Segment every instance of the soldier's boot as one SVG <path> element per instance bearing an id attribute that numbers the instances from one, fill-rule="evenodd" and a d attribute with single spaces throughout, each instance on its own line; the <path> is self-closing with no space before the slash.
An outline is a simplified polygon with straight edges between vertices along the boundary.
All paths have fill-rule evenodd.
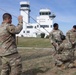
<path id="1" fill-rule="evenodd" d="M 55 66 L 59 67 L 64 63 L 58 60 L 55 61 Z"/>
<path id="2" fill-rule="evenodd" d="M 66 69 L 66 68 L 65 64 L 63 64 L 57 68 L 60 70 L 62 70 Z"/>
<path id="3" fill-rule="evenodd" d="M 69 64 L 68 67 L 68 68 L 72 68 L 73 66 L 73 64 Z"/>
<path id="4" fill-rule="evenodd" d="M 65 64 L 62 64 L 60 68 L 62 69 L 66 69 L 66 68 Z"/>
<path id="5" fill-rule="evenodd" d="M 70 63 L 68 66 L 68 68 L 75 68 L 76 64 L 76 63 L 74 64 L 75 63 Z"/>

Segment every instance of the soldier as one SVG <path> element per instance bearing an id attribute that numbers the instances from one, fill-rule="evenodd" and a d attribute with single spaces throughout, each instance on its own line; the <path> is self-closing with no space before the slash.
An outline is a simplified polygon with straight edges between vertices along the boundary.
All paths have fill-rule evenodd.
<path id="1" fill-rule="evenodd" d="M 66 33 L 66 39 L 67 39 L 69 43 L 71 43 L 74 49 L 75 49 L 76 45 L 76 25 L 74 25 L 73 28 Z"/>
<path id="2" fill-rule="evenodd" d="M 58 50 L 57 52 L 58 49 L 58 47 L 62 42 L 62 41 L 66 38 L 61 36 L 65 36 L 64 35 L 62 31 L 58 29 L 58 24 L 56 23 L 53 24 L 53 29 L 50 34 L 49 37 L 50 35 L 50 39 L 51 43 L 53 46 L 55 50 L 56 54 L 58 54 Z M 61 62 L 60 61 L 55 59 L 55 62 L 57 66 L 57 62 L 61 64 Z"/>
<path id="3" fill-rule="evenodd" d="M 66 33 L 66 38 L 68 41 L 72 46 L 71 52 L 73 53 L 73 56 L 74 60 L 76 55 L 75 54 L 76 42 L 76 25 L 74 25 L 73 28 Z M 75 66 L 75 63 L 74 64 Z"/>
<path id="4" fill-rule="evenodd" d="M 55 50 L 57 50 L 57 45 L 60 45 L 61 44 L 63 40 L 62 35 L 63 37 L 63 32 L 62 31 L 58 29 L 58 24 L 56 23 L 54 23 L 53 26 L 54 27 L 49 36 L 50 36 L 50 40 L 52 45 L 54 46 Z"/>
<path id="5" fill-rule="evenodd" d="M 60 54 L 56 54 L 55 57 L 57 60 L 58 61 L 60 61 L 56 63 L 58 64 L 55 66 L 63 68 L 71 67 L 74 66 L 70 63 L 72 63 L 74 58 L 74 54 L 73 53 L 75 52 L 71 51 L 72 47 L 72 43 L 71 45 L 66 39 L 58 46 L 58 53 Z M 71 66 L 70 67 L 70 65 L 71 65 Z"/>
<path id="6" fill-rule="evenodd" d="M 61 66 L 65 64 L 65 67 L 71 67 L 69 68 L 74 67 L 76 67 L 76 63 L 75 60 L 76 62 L 75 54 L 76 40 L 76 24 L 75 26 L 74 24 L 73 29 L 69 30 L 66 34 L 66 40 L 64 40 L 62 44 L 59 46 L 58 51 L 59 52 L 61 53 L 57 55 L 56 58 L 60 61 L 62 62 Z M 66 64 L 67 64 L 67 65 L 66 66 Z"/>
<path id="7" fill-rule="evenodd" d="M 15 27 L 12 23 L 11 25 L 12 21 L 12 17 L 11 14 L 7 13 L 4 13 L 3 16 L 3 21 L 0 27 L 0 55 L 2 63 L 2 66 L 1 75 L 21 75 L 22 70 L 22 66 L 21 57 L 18 52 L 17 49 L 16 41 L 16 37 L 15 34 L 17 34 L 22 30 L 23 26 L 21 25 L 23 25 L 23 21 L 22 16 L 19 16 L 18 19 L 18 25 L 16 26 Z"/>

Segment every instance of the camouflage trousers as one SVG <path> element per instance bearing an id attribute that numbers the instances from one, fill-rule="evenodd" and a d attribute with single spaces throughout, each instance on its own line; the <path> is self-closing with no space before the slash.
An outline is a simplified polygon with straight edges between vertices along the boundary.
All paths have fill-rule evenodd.
<path id="1" fill-rule="evenodd" d="M 60 65 L 68 63 L 72 63 L 74 60 L 74 52 L 71 52 L 67 50 L 66 51 L 61 53 L 62 54 L 56 54 L 55 57 L 55 61 L 57 65 Z"/>
<path id="2" fill-rule="evenodd" d="M 10 55 L 3 57 L 1 57 L 2 65 L 1 75 L 21 75 L 22 69 L 22 65 L 21 56 L 17 53 L 15 54 Z"/>

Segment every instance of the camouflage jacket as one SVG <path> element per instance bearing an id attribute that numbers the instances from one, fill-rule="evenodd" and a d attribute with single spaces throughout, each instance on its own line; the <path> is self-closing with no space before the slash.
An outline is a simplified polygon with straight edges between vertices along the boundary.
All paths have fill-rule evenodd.
<path id="1" fill-rule="evenodd" d="M 65 39 L 59 46 L 58 49 L 60 51 L 64 51 L 62 52 L 72 49 L 72 45 Z"/>
<path id="2" fill-rule="evenodd" d="M 60 45 L 59 44 L 58 51 L 60 51 L 64 52 L 74 50 L 76 45 L 76 32 L 72 31 L 74 30 L 69 30 L 66 34 L 66 38 Z"/>
<path id="3" fill-rule="evenodd" d="M 23 26 L 22 27 L 23 21 L 20 21 L 17 26 L 12 25 L 14 24 L 10 24 L 2 23 L 0 26 L 0 56 L 4 56 L 12 54 L 16 52 L 17 52 L 16 39 L 15 33 L 16 34 L 17 34 L 22 30 Z"/>
<path id="4" fill-rule="evenodd" d="M 49 38 L 52 44 L 53 43 L 62 42 L 61 35 L 63 35 L 63 32 L 62 31 L 58 29 L 59 30 L 52 30 L 51 34 L 50 32 L 50 37 Z"/>
<path id="5" fill-rule="evenodd" d="M 66 34 L 66 38 L 68 41 L 69 42 L 72 44 L 76 45 L 76 32 L 72 30 L 69 30 Z"/>
<path id="6" fill-rule="evenodd" d="M 75 48 L 73 48 L 71 43 L 67 41 L 69 40 L 65 39 L 58 47 L 58 53 L 65 56 L 63 56 L 63 57 L 67 56 L 66 59 L 68 56 L 69 55 L 74 56 Z"/>

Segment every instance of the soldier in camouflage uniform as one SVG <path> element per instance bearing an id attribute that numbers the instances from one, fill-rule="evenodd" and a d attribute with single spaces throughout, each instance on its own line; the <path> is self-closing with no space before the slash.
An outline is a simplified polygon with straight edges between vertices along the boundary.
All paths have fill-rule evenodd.
<path id="1" fill-rule="evenodd" d="M 54 27 L 52 31 L 49 36 L 50 36 L 50 39 L 51 43 L 53 46 L 56 53 L 55 55 L 59 53 L 58 52 L 57 49 L 58 51 L 58 46 L 62 43 L 63 39 L 62 40 L 61 36 L 64 35 L 62 31 L 58 29 L 58 24 L 56 23 L 54 23 L 53 27 Z M 55 60 L 56 65 L 58 61 L 59 64 L 60 61 L 56 59 Z"/>
<path id="2" fill-rule="evenodd" d="M 56 58 L 60 61 L 62 62 L 61 67 L 64 63 L 65 67 L 76 67 L 76 61 L 75 63 L 76 59 L 75 54 L 76 40 L 76 24 L 75 26 L 74 24 L 73 29 L 69 30 L 66 34 L 66 40 L 64 40 L 62 44 L 59 46 L 58 51 L 60 54 L 56 55 Z M 67 64 L 67 65 L 66 66 L 66 64 Z"/>
<path id="3" fill-rule="evenodd" d="M 49 37 L 50 35 L 50 40 L 55 49 L 56 49 L 57 45 L 60 45 L 61 44 L 63 40 L 62 41 L 61 37 L 63 34 L 63 32 L 62 31 L 58 29 L 58 24 L 56 23 L 54 23 L 53 27 L 54 27 L 52 31 L 51 30 Z"/>
<path id="4" fill-rule="evenodd" d="M 18 25 L 16 26 L 15 27 L 12 23 L 11 25 L 12 20 L 12 16 L 8 13 L 4 13 L 3 16 L 3 21 L 1 25 L 0 26 L 0 55 L 2 63 L 2 66 L 1 75 L 21 75 L 22 69 L 22 64 L 21 57 L 18 52 L 17 49 L 16 41 L 16 37 L 15 34 L 17 34 L 21 31 L 23 26 L 21 25 L 23 25 L 23 21 L 22 16 L 19 16 L 18 19 Z"/>
<path id="5" fill-rule="evenodd" d="M 73 28 L 66 33 L 66 38 L 68 41 L 72 46 L 71 52 L 73 53 L 73 59 L 76 59 L 75 58 L 76 54 L 75 56 L 76 46 L 76 25 L 74 25 Z M 75 61 L 76 60 L 74 60 L 74 61 Z M 74 65 L 75 65 L 75 64 L 74 63 Z"/>
<path id="6" fill-rule="evenodd" d="M 75 51 L 76 43 L 76 25 L 74 25 L 73 28 L 66 33 L 66 38 L 71 45 L 72 43 L 72 47 Z"/>
<path id="7" fill-rule="evenodd" d="M 57 60 L 58 61 L 59 59 L 59 62 L 57 62 L 58 65 L 57 66 L 62 68 L 66 68 L 67 67 L 73 62 L 74 56 L 74 52 L 72 50 L 71 52 L 72 46 L 67 40 L 64 40 L 63 43 L 60 44 L 58 48 L 58 54 L 55 55 L 55 57 Z M 63 65 L 64 65 L 64 66 L 63 67 Z"/>

